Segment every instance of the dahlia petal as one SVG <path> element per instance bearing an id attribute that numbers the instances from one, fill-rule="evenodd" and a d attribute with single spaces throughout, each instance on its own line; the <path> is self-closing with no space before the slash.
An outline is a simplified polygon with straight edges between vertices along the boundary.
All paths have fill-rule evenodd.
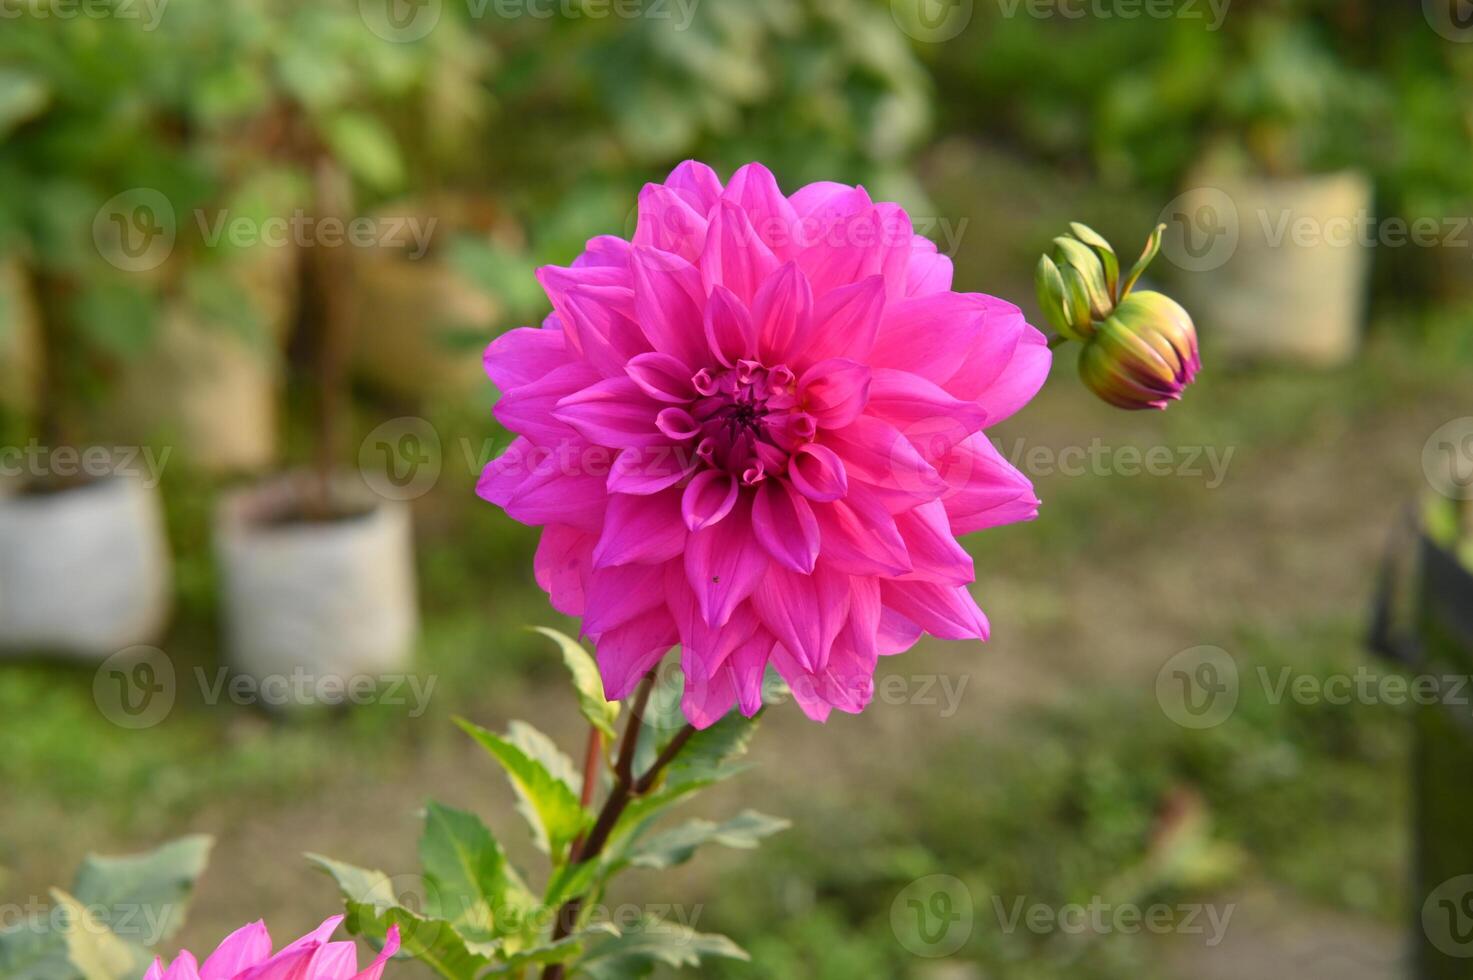
<path id="1" fill-rule="evenodd" d="M 722 183 L 714 170 L 707 165 L 693 160 L 686 160 L 675 167 L 665 181 L 665 185 L 683 194 L 696 210 L 703 214 L 708 214 L 718 201 L 723 191 Z"/>
<path id="2" fill-rule="evenodd" d="M 929 582 L 893 581 L 881 581 L 881 592 L 883 603 L 937 638 L 959 640 L 970 639 L 987 640 L 989 630 L 987 619 L 966 587 L 941 585 Z"/>
<path id="3" fill-rule="evenodd" d="M 692 533 L 685 551 L 684 562 L 687 580 L 695 593 L 702 617 L 710 626 L 722 626 L 728 622 L 737 606 L 751 595 L 771 564 L 752 531 L 750 502 L 740 497 L 730 513 L 720 522 Z"/>
<path id="4" fill-rule="evenodd" d="M 684 490 L 680 510 L 685 524 L 693 533 L 720 522 L 732 509 L 736 502 L 740 488 L 738 481 L 731 474 L 716 470 L 706 470 L 696 475 Z"/>
<path id="5" fill-rule="evenodd" d="M 673 188 L 657 184 L 646 184 L 638 196 L 638 215 L 636 229 L 632 241 L 635 246 L 648 246 L 678 255 L 693 263 L 700 255 L 707 239 L 708 223 L 706 210 L 697 210 L 690 199 Z"/>
<path id="6" fill-rule="evenodd" d="M 896 526 L 905 542 L 914 569 L 905 578 L 954 586 L 965 585 L 975 580 L 975 570 L 971 556 L 961 547 L 953 536 L 944 504 L 936 499 L 895 516 Z"/>
<path id="7" fill-rule="evenodd" d="M 865 412 L 905 432 L 910 441 L 940 451 L 964 440 L 979 430 L 989 418 L 981 406 L 954 397 L 941 387 L 915 374 L 888 368 L 874 369 Z M 924 440 L 916 438 L 918 434 L 924 434 Z"/>
<path id="8" fill-rule="evenodd" d="M 911 570 L 912 564 L 894 518 L 873 490 L 862 486 L 851 486 L 846 498 L 815 508 L 815 514 L 819 521 L 823 559 L 837 569 L 856 576 L 874 575 L 889 576 L 901 575 Z"/>
<path id="9" fill-rule="evenodd" d="M 753 528 L 759 541 L 774 560 L 787 568 L 806 574 L 812 573 L 819 551 L 820 537 L 818 523 L 807 500 L 783 479 L 768 479 L 757 487 L 753 504 Z"/>
<path id="10" fill-rule="evenodd" d="M 949 487 L 942 498 L 954 535 L 967 534 L 990 527 L 1032 519 L 1037 516 L 1039 504 L 1029 479 L 1006 460 L 986 436 L 980 433 L 957 445 L 935 464 Z"/>
<path id="11" fill-rule="evenodd" d="M 882 253 L 879 245 L 882 232 L 877 213 L 872 209 L 840 218 L 825 230 L 822 237 L 798 252 L 796 260 L 809 281 L 814 295 L 820 298 L 835 288 L 851 284 L 881 271 Z"/>
<path id="12" fill-rule="evenodd" d="M 847 475 L 841 460 L 834 451 L 825 446 L 811 443 L 796 449 L 790 459 L 788 476 L 795 488 L 810 500 L 820 502 L 832 501 L 844 497 L 848 491 Z"/>
<path id="13" fill-rule="evenodd" d="M 740 709 L 746 717 L 752 717 L 762 708 L 764 675 L 775 640 L 765 629 L 760 629 L 734 649 L 728 658 L 727 664 L 732 676 Z"/>
<path id="14" fill-rule="evenodd" d="M 798 380 L 800 402 L 822 427 L 829 429 L 843 428 L 853 423 L 866 408 L 871 385 L 871 369 L 858 361 L 845 358 L 833 358 L 811 365 Z"/>
<path id="15" fill-rule="evenodd" d="M 704 339 L 702 306 L 705 296 L 699 272 L 694 265 L 677 255 L 646 247 L 635 247 L 631 264 L 633 275 L 637 321 L 654 349 L 673 355 L 694 369 L 705 365 L 709 360 Z"/>
<path id="16" fill-rule="evenodd" d="M 576 459 L 571 460 L 548 457 L 537 463 L 511 493 L 510 498 L 503 506 L 509 516 L 521 523 L 534 526 L 556 523 L 567 524 L 592 533 L 601 530 L 606 499 L 605 480 L 597 473 L 580 472 L 584 465 Z M 584 447 L 575 454 L 585 458 L 592 450 Z"/>
<path id="17" fill-rule="evenodd" d="M 746 305 L 724 286 L 718 284 L 713 288 L 705 309 L 704 326 L 707 342 L 711 352 L 722 365 L 733 368 L 740 360 L 753 358 L 757 347 L 756 335 L 751 316 Z"/>
<path id="18" fill-rule="evenodd" d="M 735 203 L 746 215 L 759 240 L 781 260 L 791 258 L 794 253 L 795 239 L 798 223 L 797 215 L 789 201 L 783 196 L 772 173 L 763 165 L 754 162 L 741 167 L 732 176 L 723 193 L 723 200 Z"/>
<path id="19" fill-rule="evenodd" d="M 949 256 L 938 253 L 935 244 L 918 235 L 913 241 L 907 270 L 905 296 L 916 297 L 951 291 L 953 279 L 953 262 Z"/>
<path id="20" fill-rule="evenodd" d="M 660 406 L 629 376 L 604 379 L 558 399 L 552 416 L 571 426 L 592 443 L 615 448 L 648 447 L 665 443 L 667 439 L 654 425 Z"/>
<path id="21" fill-rule="evenodd" d="M 813 294 L 807 279 L 795 263 L 787 262 L 764 282 L 753 300 L 751 312 L 756 335 L 759 357 L 765 364 L 782 364 L 792 355 L 794 342 L 807 333 L 812 312 Z"/>
<path id="22" fill-rule="evenodd" d="M 787 684 L 794 699 L 806 716 L 819 723 L 826 722 L 833 708 L 818 694 L 818 682 L 812 673 L 780 643 L 774 646 L 769 659 Z"/>
<path id="23" fill-rule="evenodd" d="M 725 286 L 746 304 L 751 302 L 759 287 L 779 266 L 778 260 L 754 229 L 746 213 L 734 202 L 724 199 L 718 206 L 699 259 L 702 282 L 707 292 L 717 285 Z"/>
<path id="24" fill-rule="evenodd" d="M 505 393 L 537 380 L 568 363 L 572 356 L 567 347 L 562 330 L 530 327 L 521 327 L 503 333 L 488 345 L 482 357 L 487 376 Z"/>
<path id="25" fill-rule="evenodd" d="M 383 947 L 372 963 L 366 968 L 354 976 L 351 980 L 381 980 L 386 964 L 398 951 L 400 947 L 400 933 L 397 925 L 393 925 L 387 930 Z"/>
<path id="26" fill-rule="evenodd" d="M 541 443 L 556 442 L 572 437 L 576 432 L 567 423 L 555 417 L 554 410 L 561 400 L 598 382 L 599 377 L 586 363 L 574 362 L 557 367 L 542 378 L 509 391 L 496 402 L 492 412 L 499 422 L 510 431 L 527 436 Z"/>
<path id="27" fill-rule="evenodd" d="M 564 299 L 567 331 L 577 339 L 578 347 L 588 364 L 602 377 L 617 377 L 623 373 L 624 364 L 631 358 L 650 349 L 650 343 L 635 321 L 633 288 L 620 286 L 582 286 L 569 290 Z"/>
<path id="28" fill-rule="evenodd" d="M 607 287 L 627 287 L 633 285 L 628 269 L 618 266 L 589 265 L 568 267 L 546 266 L 537 269 L 536 275 L 565 329 L 573 318 L 567 301 L 570 290 L 584 286 Z M 575 330 L 565 330 L 565 335 L 571 349 L 579 354 L 583 351 L 578 334 Z"/>
<path id="29" fill-rule="evenodd" d="M 831 645 L 849 615 L 849 576 L 821 565 L 812 575 L 799 574 L 780 566 L 773 566 L 762 578 L 752 596 L 753 609 L 765 627 L 809 670 L 820 670 L 827 663 Z"/>
<path id="30" fill-rule="evenodd" d="M 477 482 L 476 493 L 482 498 L 504 509 L 512 498 L 516 488 L 525 480 L 534 464 L 533 459 L 537 449 L 530 440 L 520 437 L 513 441 L 503 453 L 489 462 L 484 468 Z"/>
<path id="31" fill-rule="evenodd" d="M 678 556 L 685 546 L 687 535 L 686 526 L 680 517 L 681 497 L 680 492 L 671 489 L 648 495 L 615 494 L 609 499 L 602 532 L 591 554 L 594 569 L 629 564 L 657 564 Z"/>
<path id="32" fill-rule="evenodd" d="M 355 944 L 351 941 L 328 942 L 316 949 L 303 976 L 309 979 L 318 977 L 333 980 L 357 971 L 357 952 Z"/>
<path id="33" fill-rule="evenodd" d="M 162 980 L 201 980 L 197 967 L 197 962 L 195 958 L 190 952 L 182 950 L 167 970 L 162 975 Z"/>
<path id="34" fill-rule="evenodd" d="M 155 956 L 153 961 L 143 976 L 142 980 L 163 980 L 165 968 L 163 961 L 161 957 Z"/>
<path id="35" fill-rule="evenodd" d="M 712 675 L 725 663 L 732 652 L 760 630 L 760 623 L 747 601 L 738 605 L 727 622 L 718 626 L 711 625 L 704 618 L 681 563 L 671 562 L 665 566 L 665 596 L 670 613 L 675 621 L 682 650 L 682 664 L 687 675 L 703 679 Z"/>
<path id="36" fill-rule="evenodd" d="M 730 667 L 724 664 L 709 677 L 695 677 L 687 670 L 681 704 L 683 715 L 697 730 L 708 728 L 727 714 L 736 702 L 736 692 Z"/>
<path id="37" fill-rule="evenodd" d="M 801 218 L 806 218 L 815 213 L 821 213 L 827 210 L 833 211 L 842 208 L 844 202 L 855 200 L 856 188 L 850 185 L 829 181 L 819 181 L 805 185 L 790 196 L 789 201 L 796 214 Z M 869 203 L 868 196 L 864 195 L 862 204 L 850 209 L 854 210 Z"/>
<path id="38" fill-rule="evenodd" d="M 877 651 L 881 656 L 903 653 L 912 648 L 923 633 L 921 627 L 894 610 L 885 606 L 882 611 L 876 637 Z"/>
<path id="39" fill-rule="evenodd" d="M 984 328 L 989 312 L 983 296 L 945 292 L 905 299 L 887 306 L 883 314 L 870 361 L 875 367 L 887 367 L 910 372 L 943 386 L 962 366 L 958 348 L 967 349 Z"/>
<path id="40" fill-rule="evenodd" d="M 312 980 L 308 971 L 313 956 L 321 943 L 316 940 L 303 945 L 293 945 L 281 951 L 265 963 L 248 969 L 237 976 L 236 980 Z"/>
<path id="41" fill-rule="evenodd" d="M 631 564 L 592 570 L 588 580 L 586 612 L 582 628 L 588 634 L 600 634 L 627 623 L 640 615 L 663 605 L 665 600 L 664 591 L 665 569 L 662 564 Z"/>
<path id="42" fill-rule="evenodd" d="M 575 617 L 583 615 L 586 609 L 585 585 L 592 570 L 592 557 L 595 536 L 567 525 L 551 524 L 544 528 L 534 556 L 534 576 L 539 587 L 548 594 L 553 607 L 563 614 Z"/>
<path id="43" fill-rule="evenodd" d="M 696 457 L 685 446 L 668 444 L 659 446 L 627 448 L 621 451 L 610 470 L 606 482 L 608 492 L 618 494 L 647 495 L 669 488 L 680 482 L 696 468 Z"/>
<path id="44" fill-rule="evenodd" d="M 862 415 L 845 428 L 825 431 L 825 443 L 843 459 L 851 484 L 858 478 L 891 496 L 932 499 L 946 488 L 937 471 L 925 460 L 906 436 L 893 425 L 880 419 Z"/>
<path id="45" fill-rule="evenodd" d="M 626 369 L 628 377 L 648 396 L 658 401 L 678 405 L 688 404 L 695 396 L 691 371 L 682 362 L 668 354 L 651 352 L 638 355 L 629 360 Z"/>
<path id="46" fill-rule="evenodd" d="M 678 639 L 675 624 L 667 609 L 659 608 L 638 616 L 629 622 L 597 636 L 595 643 L 596 657 L 604 683 L 606 697 L 612 701 L 627 697 L 645 674 L 655 667 Z"/>
<path id="47" fill-rule="evenodd" d="M 224 939 L 206 959 L 199 972 L 202 980 L 229 980 L 244 969 L 267 959 L 271 953 L 271 940 L 267 928 L 261 919 L 237 929 Z"/>
<path id="48" fill-rule="evenodd" d="M 604 266 L 626 271 L 632 247 L 630 242 L 613 235 L 600 235 L 588 240 L 584 252 L 573 261 L 572 266 L 576 268 Z"/>
<path id="49" fill-rule="evenodd" d="M 1052 353 L 1043 334 L 1030 326 L 1021 338 L 1009 364 L 977 399 L 978 404 L 986 411 L 989 425 L 1009 418 L 1031 400 L 1046 380 L 1052 364 Z"/>
<path id="50" fill-rule="evenodd" d="M 873 347 L 885 301 L 885 279 L 880 276 L 870 276 L 860 281 L 831 290 L 816 302 L 808 342 L 803 351 L 803 361 L 807 363 L 837 357 L 861 360 L 868 356 Z"/>
<path id="51" fill-rule="evenodd" d="M 908 272 L 912 247 L 915 236 L 912 222 L 903 208 L 896 204 L 882 203 L 876 206 L 877 219 L 880 227 L 880 271 L 883 278 L 885 295 L 890 300 L 897 300 L 905 295 L 908 284 Z"/>

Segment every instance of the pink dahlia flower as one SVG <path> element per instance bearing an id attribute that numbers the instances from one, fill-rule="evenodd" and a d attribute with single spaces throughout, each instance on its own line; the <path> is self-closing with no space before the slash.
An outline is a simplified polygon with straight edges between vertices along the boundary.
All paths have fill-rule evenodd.
<path id="1" fill-rule="evenodd" d="M 863 188 L 822 181 L 784 197 L 768 169 L 750 163 L 723 184 L 709 167 L 689 161 L 641 192 L 634 240 L 595 237 L 570 267 L 544 267 L 538 274 L 554 310 L 541 327 L 511 330 L 488 347 L 485 368 L 503 392 L 495 416 L 519 438 L 484 470 L 477 491 L 521 523 L 544 527 L 534 565 L 537 581 L 594 642 L 608 697 L 622 699 L 676 642 L 682 646 L 685 715 L 704 728 L 737 704 L 749 716 L 760 707 L 764 670 L 774 665 L 810 717 L 861 710 L 871 698 L 877 656 L 908 650 L 923 632 L 947 639 L 986 639 L 988 622 L 967 589 L 975 569 L 955 536 L 1036 516 L 1038 503 L 1029 481 L 1000 456 L 982 430 L 1019 410 L 1039 389 L 1051 365 L 1046 339 L 1012 305 L 990 296 L 952 291 L 952 265 L 895 204 L 873 202 Z"/>
<path id="2" fill-rule="evenodd" d="M 264 923 L 259 920 L 234 931 L 200 966 L 191 953 L 182 950 L 168 967 L 158 958 L 145 974 L 143 980 L 379 980 L 387 962 L 399 948 L 398 927 L 389 928 L 384 947 L 372 964 L 361 972 L 357 968 L 357 949 L 352 941 L 328 941 L 345 917 L 338 915 L 325 920 L 316 930 L 291 943 L 273 956 L 271 939 Z"/>

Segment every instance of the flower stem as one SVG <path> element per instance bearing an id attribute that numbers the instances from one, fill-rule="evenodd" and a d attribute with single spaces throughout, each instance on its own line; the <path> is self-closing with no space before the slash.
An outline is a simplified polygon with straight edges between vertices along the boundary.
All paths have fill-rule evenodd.
<path id="1" fill-rule="evenodd" d="M 678 755 L 696 731 L 689 723 L 679 731 L 646 772 L 636 778 L 633 773 L 633 763 L 643 719 L 655 680 L 655 672 L 651 671 L 644 677 L 636 693 L 620 743 L 618 755 L 613 770 L 614 783 L 597 816 L 593 827 L 587 837 L 575 843 L 569 857 L 570 864 L 580 864 L 597 858 L 605 847 L 620 817 L 631 801 L 651 790 L 661 774 Z M 585 896 L 579 895 L 565 901 L 558 911 L 551 940 L 555 942 L 573 934 Z M 565 975 L 565 964 L 555 963 L 544 967 L 541 980 L 561 980 Z M 587 772 L 594 768 L 591 761 L 585 771 L 584 793 L 586 806 L 591 796 L 591 785 Z M 590 753 L 594 752 L 596 730 L 590 741 Z"/>

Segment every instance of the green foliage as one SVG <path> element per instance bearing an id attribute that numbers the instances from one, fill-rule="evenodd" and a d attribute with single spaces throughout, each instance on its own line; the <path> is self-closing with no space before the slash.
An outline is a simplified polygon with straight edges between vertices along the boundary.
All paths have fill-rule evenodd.
<path id="1" fill-rule="evenodd" d="M 213 841 L 207 836 L 193 836 L 174 841 L 148 853 L 123 857 L 88 856 L 69 890 L 52 889 L 55 906 L 47 915 L 38 914 L 0 931 L 0 975 L 10 980 L 136 980 L 153 960 L 149 948 L 169 938 L 183 925 L 187 903 L 206 864 Z"/>
<path id="2" fill-rule="evenodd" d="M 617 873 L 633 866 L 660 872 L 687 862 L 703 844 L 749 849 L 789 824 L 750 810 L 722 823 L 696 819 L 661 832 L 650 832 L 660 817 L 695 791 L 737 771 L 731 760 L 745 751 L 754 724 L 735 713 L 703 731 L 686 730 L 659 740 L 646 719 L 631 719 L 623 737 L 649 737 L 665 770 L 614 771 L 614 783 L 597 815 L 584 807 L 575 789 L 585 778 L 549 738 L 528 724 L 514 721 L 504 737 L 462 719 L 457 722 L 504 769 L 518 797 L 519 805 L 550 865 L 540 898 L 511 864 L 489 828 L 475 815 L 431 802 L 419 848 L 424 873 L 411 883 L 313 854 L 307 857 L 335 879 L 346 903 L 348 929 L 382 943 L 391 927 L 398 927 L 406 952 L 447 980 L 517 973 L 528 967 L 565 964 L 571 975 L 605 979 L 644 977 L 657 967 L 699 967 L 708 959 L 746 959 L 746 954 L 724 936 L 704 934 L 646 911 L 634 923 L 606 921 L 594 905 Z M 571 638 L 551 630 L 538 629 L 563 649 L 581 711 L 596 731 L 611 727 L 615 714 L 605 702 L 588 654 Z"/>

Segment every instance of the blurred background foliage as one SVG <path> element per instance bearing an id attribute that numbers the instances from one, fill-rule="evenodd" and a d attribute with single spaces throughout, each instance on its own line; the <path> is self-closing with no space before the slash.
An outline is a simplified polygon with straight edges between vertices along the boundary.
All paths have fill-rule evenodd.
<path id="1" fill-rule="evenodd" d="M 476 373 L 473 347 L 548 310 L 532 270 L 572 259 L 592 234 L 631 234 L 638 188 L 691 156 L 722 171 L 761 159 L 789 189 L 816 178 L 854 182 L 954 228 L 958 285 L 1026 301 L 1034 256 L 1073 218 L 1134 242 L 1202 166 L 1286 179 L 1352 168 L 1374 180 L 1377 214 L 1444 220 L 1473 212 L 1473 47 L 1440 37 L 1413 1 L 1235 0 L 1216 29 L 1202 0 L 1182 0 L 1174 17 L 1029 16 L 1029 7 L 978 1 L 965 30 L 941 44 L 910 36 L 888 0 L 702 0 L 631 18 L 576 0 L 540 17 L 445 0 L 433 30 L 407 44 L 374 33 L 358 0 L 170 0 L 148 30 L 148 5 L 96 2 L 117 15 L 7 19 L 0 28 L 0 424 L 0 434 L 19 446 L 60 415 L 82 441 L 132 363 L 161 343 L 164 311 L 183 304 L 201 329 L 225 332 L 286 367 L 280 462 L 301 461 L 312 385 L 288 276 L 263 287 L 246 273 L 261 251 L 209 240 L 196 212 L 264 219 L 311 207 L 312 163 L 330 158 L 352 177 L 356 213 L 425 213 L 441 224 L 426 261 L 491 303 L 439 311 L 416 297 L 399 323 L 363 331 L 362 345 L 443 315 L 455 320 L 452 360 Z M 1364 575 L 1428 432 L 1465 408 L 1472 368 L 1468 238 L 1456 249 L 1374 249 L 1369 351 L 1340 371 L 1217 368 L 1210 322 L 1202 324 L 1209 374 L 1167 418 L 1109 417 L 1066 384 L 1053 385 L 1019 423 L 1032 445 L 1064 447 L 1098 431 L 1111 445 L 1219 446 L 1240 454 L 1220 491 L 1188 479 L 1040 476 L 1043 519 L 974 540 L 982 603 L 1004 627 L 987 655 L 934 643 L 887 670 L 972 678 L 961 716 L 889 704 L 816 732 L 783 709 L 759 738 L 749 794 L 796 825 L 758 858 L 717 863 L 679 885 L 708 907 L 700 927 L 730 933 L 755 955 L 739 976 L 1206 977 L 1201 951 L 1117 935 L 1066 942 L 990 929 L 992 894 L 1047 902 L 1276 897 L 1276 910 L 1241 928 L 1254 943 L 1286 920 L 1344 946 L 1401 919 L 1408 757 L 1403 717 L 1386 706 L 1270 705 L 1251 698 L 1222 729 L 1192 734 L 1170 724 L 1153 701 L 1154 672 L 1171 652 L 1209 640 L 1232 648 L 1244 667 L 1328 675 L 1355 667 Z M 83 845 L 136 850 L 183 829 L 216 829 L 225 841 L 186 937 L 195 947 L 267 907 L 282 934 L 314 924 L 333 901 L 326 882 L 303 891 L 302 849 L 393 867 L 375 848 L 409 855 L 414 808 L 429 794 L 496 812 L 499 788 L 468 784 L 448 715 L 534 715 L 572 746 L 580 734 L 554 727 L 571 709 L 546 691 L 559 669 L 520 624 L 556 621 L 530 579 L 534 535 L 471 497 L 476 470 L 506 441 L 487 411 L 493 392 L 402 363 L 398 385 L 359 375 L 354 432 L 410 412 L 431 419 L 441 439 L 441 480 L 415 504 L 424 622 L 419 664 L 440 683 L 424 718 L 386 705 L 283 725 L 245 707 L 182 702 L 163 726 L 123 733 L 97 713 L 88 669 L 29 659 L 0 667 L 0 887 L 35 893 L 73 867 Z M 208 544 L 213 494 L 233 479 L 179 452 L 164 477 L 179 608 L 165 646 L 181 673 L 218 663 L 217 575 Z M 978 930 L 958 956 L 930 966 L 908 953 L 889 928 L 890 900 L 907 881 L 933 872 L 964 879 L 980 906 Z M 158 191 L 174 209 L 175 246 L 159 267 L 131 273 L 99 244 L 95 224 L 109 199 L 138 187 Z M 28 319 L 38 323 L 44 368 L 15 373 L 16 341 Z M 1162 844 L 1174 831 L 1195 841 L 1188 859 Z"/>

